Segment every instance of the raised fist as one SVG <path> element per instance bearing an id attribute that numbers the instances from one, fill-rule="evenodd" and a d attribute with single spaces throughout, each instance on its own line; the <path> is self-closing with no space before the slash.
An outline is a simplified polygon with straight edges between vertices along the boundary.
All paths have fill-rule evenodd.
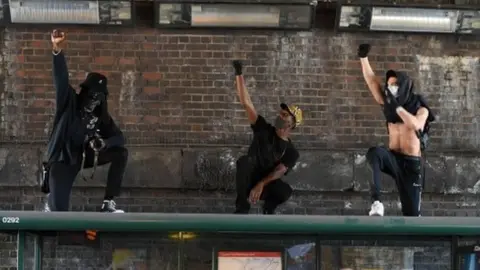
<path id="1" fill-rule="evenodd" d="M 242 75 L 242 64 L 240 60 L 234 60 L 232 63 L 233 66 L 235 70 L 235 75 Z"/>
<path id="2" fill-rule="evenodd" d="M 62 43 L 65 39 L 65 33 L 59 30 L 56 29 L 52 31 L 51 36 L 51 40 L 53 45 L 57 46 Z"/>
<path id="3" fill-rule="evenodd" d="M 362 58 L 366 58 L 367 57 L 369 52 L 371 48 L 370 44 L 360 44 L 358 48 L 357 53 L 358 57 Z"/>

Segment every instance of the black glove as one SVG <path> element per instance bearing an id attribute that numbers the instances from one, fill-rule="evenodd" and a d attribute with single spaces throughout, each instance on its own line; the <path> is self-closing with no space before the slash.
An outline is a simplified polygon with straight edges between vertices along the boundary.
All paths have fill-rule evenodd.
<path id="1" fill-rule="evenodd" d="M 401 106 L 400 105 L 397 101 L 395 96 L 391 93 L 391 92 L 388 88 L 385 90 L 386 94 L 386 98 L 385 103 L 389 106 L 395 109 L 396 109 Z"/>
<path id="2" fill-rule="evenodd" d="M 233 66 L 235 70 L 235 75 L 242 75 L 242 65 L 241 61 L 237 60 L 234 60 L 232 63 Z"/>
<path id="3" fill-rule="evenodd" d="M 367 57 L 369 52 L 371 48 L 370 44 L 362 44 L 360 45 L 359 46 L 357 52 L 358 57 L 363 58 Z"/>

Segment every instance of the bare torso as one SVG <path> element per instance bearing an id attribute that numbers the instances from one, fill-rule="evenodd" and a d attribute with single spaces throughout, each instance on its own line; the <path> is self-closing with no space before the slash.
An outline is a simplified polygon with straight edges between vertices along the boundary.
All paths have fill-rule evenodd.
<path id="1" fill-rule="evenodd" d="M 388 123 L 389 139 L 389 148 L 394 151 L 407 155 L 414 156 L 421 156 L 420 142 L 414 129 L 408 128 L 404 123 L 398 123 L 394 124 L 392 123 Z"/>

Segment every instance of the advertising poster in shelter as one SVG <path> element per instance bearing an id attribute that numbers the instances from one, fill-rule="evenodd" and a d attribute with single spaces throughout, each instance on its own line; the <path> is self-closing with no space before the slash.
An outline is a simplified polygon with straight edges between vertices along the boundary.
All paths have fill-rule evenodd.
<path id="1" fill-rule="evenodd" d="M 219 251 L 218 254 L 218 265 L 217 270 L 246 270 L 244 269 L 253 270 L 282 270 L 282 252 L 248 251 Z"/>

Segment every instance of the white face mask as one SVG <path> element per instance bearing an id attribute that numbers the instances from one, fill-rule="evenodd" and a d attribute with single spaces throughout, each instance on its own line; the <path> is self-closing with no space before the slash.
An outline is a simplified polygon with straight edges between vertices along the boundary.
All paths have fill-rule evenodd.
<path id="1" fill-rule="evenodd" d="M 398 86 L 394 85 L 390 85 L 389 84 L 388 89 L 395 97 L 397 97 L 398 91 Z"/>

